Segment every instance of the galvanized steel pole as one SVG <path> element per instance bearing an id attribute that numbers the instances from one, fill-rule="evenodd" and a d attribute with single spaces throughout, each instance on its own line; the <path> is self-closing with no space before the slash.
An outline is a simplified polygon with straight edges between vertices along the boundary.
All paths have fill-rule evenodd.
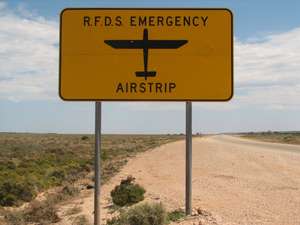
<path id="1" fill-rule="evenodd" d="M 192 102 L 188 101 L 186 103 L 186 197 L 186 202 L 185 211 L 186 215 L 191 215 L 192 211 Z"/>
<path id="2" fill-rule="evenodd" d="M 95 102 L 95 149 L 94 168 L 95 176 L 94 180 L 95 184 L 94 193 L 94 225 L 100 225 L 100 192 L 101 180 L 100 182 L 101 174 L 101 164 L 100 160 L 101 144 L 101 102 Z"/>

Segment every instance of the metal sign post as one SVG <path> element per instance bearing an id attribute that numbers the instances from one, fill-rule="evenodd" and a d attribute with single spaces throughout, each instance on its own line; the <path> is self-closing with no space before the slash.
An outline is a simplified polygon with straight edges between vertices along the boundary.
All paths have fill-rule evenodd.
<path id="1" fill-rule="evenodd" d="M 95 154 L 94 158 L 95 176 L 94 180 L 95 184 L 94 199 L 94 225 L 100 225 L 100 189 L 101 181 L 100 183 L 101 173 L 100 153 L 101 151 L 101 102 L 95 102 Z"/>
<path id="2" fill-rule="evenodd" d="M 185 211 L 186 215 L 190 215 L 192 212 L 192 201 L 191 203 L 192 195 L 192 102 L 188 101 L 186 103 L 186 204 Z"/>

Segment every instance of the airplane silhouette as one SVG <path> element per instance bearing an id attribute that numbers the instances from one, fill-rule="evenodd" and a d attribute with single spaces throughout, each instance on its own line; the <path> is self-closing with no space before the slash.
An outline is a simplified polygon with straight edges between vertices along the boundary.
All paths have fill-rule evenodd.
<path id="1" fill-rule="evenodd" d="M 148 30 L 144 28 L 143 35 L 143 40 L 104 40 L 105 43 L 110 46 L 117 49 L 143 49 L 144 63 L 144 71 L 138 71 L 135 73 L 137 77 L 144 77 L 146 81 L 148 77 L 155 77 L 156 75 L 156 71 L 148 71 L 148 55 L 149 49 L 176 49 L 182 46 L 188 42 L 187 40 L 149 40 L 148 37 Z"/>

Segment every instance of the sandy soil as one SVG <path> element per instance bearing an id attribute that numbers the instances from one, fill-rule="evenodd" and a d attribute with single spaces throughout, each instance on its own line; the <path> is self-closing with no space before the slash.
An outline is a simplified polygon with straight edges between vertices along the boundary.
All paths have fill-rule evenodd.
<path id="1" fill-rule="evenodd" d="M 202 216 L 190 218 L 181 224 L 205 225 L 209 224 L 232 225 L 300 225 L 300 146 L 270 144 L 229 136 L 222 135 L 202 138 L 193 138 L 193 210 L 201 209 L 207 211 Z M 138 183 L 144 186 L 147 191 L 145 200 L 163 202 L 169 210 L 184 207 L 185 179 L 184 175 L 185 167 L 185 141 L 179 141 L 164 145 L 155 149 L 141 154 L 130 160 L 120 173 L 102 188 L 102 210 L 101 215 L 103 223 L 111 216 L 108 212 L 111 204 L 109 196 L 110 192 L 122 179 L 129 175 L 133 175 Z M 82 213 L 92 220 L 93 216 L 93 190 L 85 190 L 78 198 L 67 203 L 60 208 L 60 214 L 63 218 L 60 224 L 72 224 L 72 216 L 67 216 L 67 211 L 75 206 L 81 207 Z"/>

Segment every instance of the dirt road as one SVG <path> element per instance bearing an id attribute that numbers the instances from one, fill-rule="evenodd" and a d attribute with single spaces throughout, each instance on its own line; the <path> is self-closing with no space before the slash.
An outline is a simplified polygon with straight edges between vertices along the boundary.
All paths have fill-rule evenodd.
<path id="1" fill-rule="evenodd" d="M 193 139 L 193 208 L 200 208 L 212 213 L 207 224 L 234 225 L 300 225 L 300 146 L 263 143 L 230 136 L 220 135 Z M 110 216 L 107 212 L 109 204 L 109 193 L 120 180 L 128 175 L 133 175 L 138 183 L 142 184 L 147 191 L 147 200 L 156 201 L 161 201 L 170 209 L 176 209 L 184 206 L 185 180 L 184 174 L 185 168 L 185 141 L 170 143 L 139 155 L 128 162 L 119 174 L 103 187 L 102 214 L 103 221 Z M 86 191 L 81 198 L 71 202 L 61 208 L 61 214 L 64 218 L 63 224 L 70 224 L 68 216 L 63 216 L 68 209 L 76 205 L 82 208 L 82 212 L 92 219 L 92 208 L 93 200 L 92 191 Z M 182 224 L 193 224 L 191 221 Z"/>

